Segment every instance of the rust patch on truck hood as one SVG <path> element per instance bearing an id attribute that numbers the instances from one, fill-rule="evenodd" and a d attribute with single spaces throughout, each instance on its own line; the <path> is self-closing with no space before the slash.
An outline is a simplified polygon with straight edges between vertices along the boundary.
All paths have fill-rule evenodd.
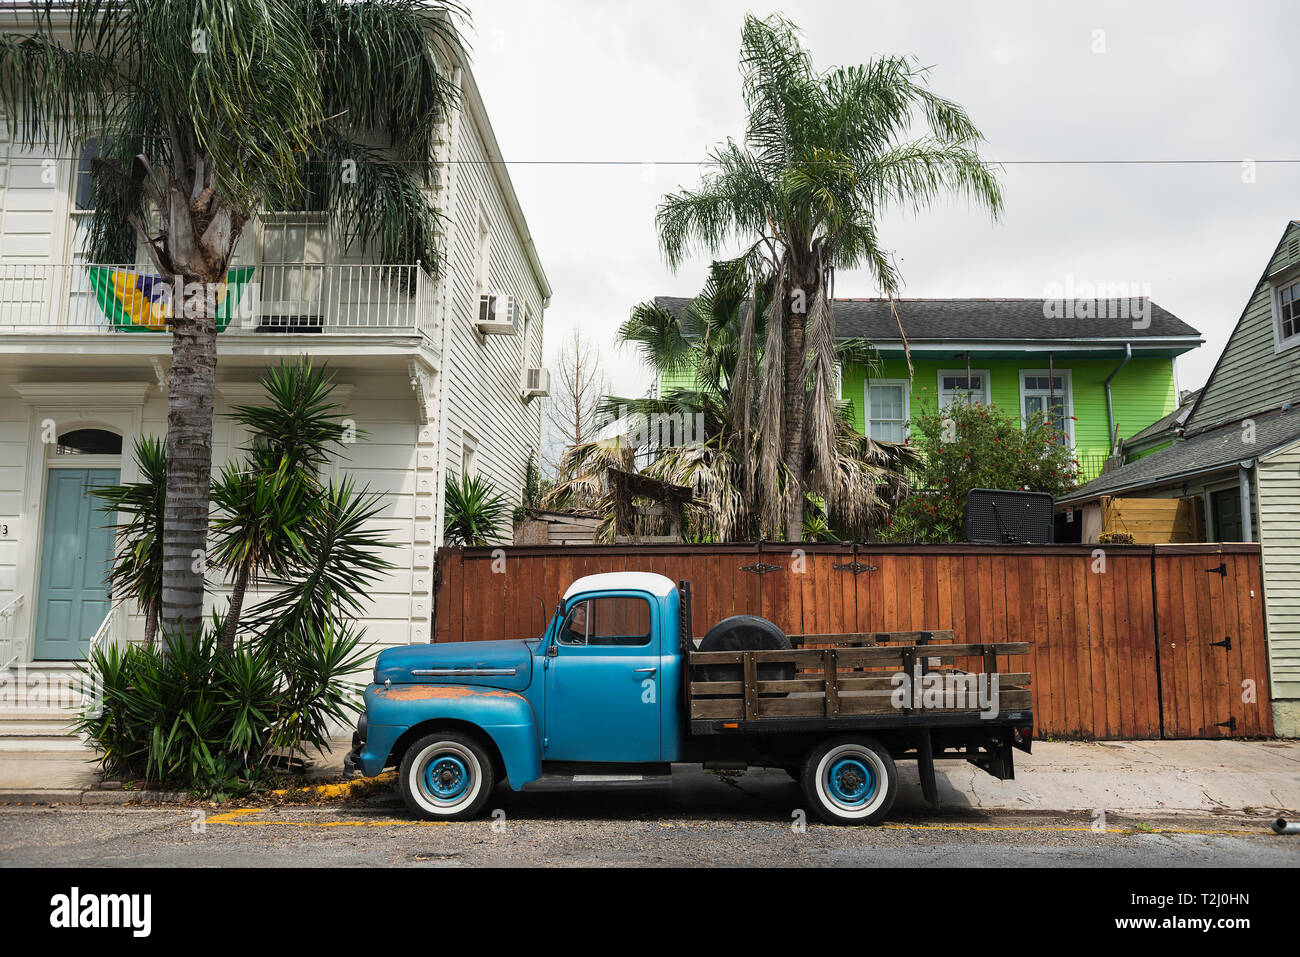
<path id="1" fill-rule="evenodd" d="M 519 698 L 519 695 L 511 691 L 491 688 L 456 685 L 413 684 L 377 688 L 374 693 L 376 697 L 392 701 L 438 700 L 460 700 L 476 697 L 505 698 Z"/>

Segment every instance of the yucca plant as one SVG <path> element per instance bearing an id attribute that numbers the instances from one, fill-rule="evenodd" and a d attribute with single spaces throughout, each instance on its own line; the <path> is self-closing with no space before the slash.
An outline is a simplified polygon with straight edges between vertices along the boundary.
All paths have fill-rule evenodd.
<path id="1" fill-rule="evenodd" d="M 510 506 L 489 482 L 476 476 L 463 475 L 458 479 L 449 474 L 445 483 L 444 541 L 452 545 L 487 545 L 498 536 L 499 530 L 511 514 Z"/>
<path id="2" fill-rule="evenodd" d="M 363 663 L 355 650 L 359 632 L 347 625 L 322 635 L 295 635 L 278 643 L 244 644 L 229 652 L 219 642 L 220 620 L 191 641 L 167 632 L 159 646 L 111 646 L 94 649 L 85 667 L 99 678 L 103 705 L 97 714 L 81 717 L 79 727 L 100 752 L 100 761 L 106 772 L 221 800 L 265 788 L 289 765 L 285 759 L 310 747 L 326 747 L 331 724 L 347 722 L 357 711 L 355 687 L 345 679 Z"/>
<path id="3" fill-rule="evenodd" d="M 331 400 L 335 380 L 324 366 L 316 367 L 309 356 L 292 363 L 282 362 L 261 379 L 268 396 L 265 404 L 236 406 L 230 417 L 247 428 L 251 436 L 243 458 L 224 467 L 213 487 L 212 499 L 216 509 L 212 529 L 216 539 L 211 554 L 212 564 L 234 577 L 222 640 L 227 649 L 233 648 L 240 624 L 246 590 L 263 579 L 289 580 L 297 567 L 312 560 L 305 539 L 320 509 L 329 503 L 318 475 L 332 456 L 339 453 L 347 430 L 337 405 Z"/>
<path id="4" fill-rule="evenodd" d="M 163 531 L 165 508 L 166 454 L 163 442 L 151 435 L 136 439 L 134 454 L 141 481 L 91 489 L 91 493 L 102 500 L 101 511 L 125 517 L 125 521 L 115 525 L 116 549 L 109 575 L 110 588 L 113 594 L 133 597 L 145 615 L 145 642 L 152 647 L 156 637 L 162 604 L 163 560 Z"/>

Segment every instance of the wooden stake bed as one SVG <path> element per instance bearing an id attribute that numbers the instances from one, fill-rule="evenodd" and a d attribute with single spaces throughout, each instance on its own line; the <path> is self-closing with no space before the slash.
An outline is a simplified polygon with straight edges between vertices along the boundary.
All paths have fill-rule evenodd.
<path id="1" fill-rule="evenodd" d="M 904 725 L 918 725 L 927 717 L 952 719 L 964 716 L 975 722 L 990 720 L 980 716 L 992 706 L 999 716 L 1015 711 L 1022 721 L 1032 708 L 1029 673 L 999 670 L 998 657 L 1028 655 L 1028 642 L 956 644 L 950 631 L 788 636 L 797 647 L 787 650 L 690 652 L 687 687 L 690 718 L 749 722 L 795 718 L 843 719 L 855 716 L 898 717 Z M 785 680 L 759 680 L 759 665 L 792 664 L 796 677 Z M 704 681 L 705 666 L 738 665 L 737 680 Z M 980 672 L 959 670 L 954 666 L 959 659 L 978 659 Z M 898 679 L 899 674 L 912 677 L 906 685 Z M 992 695 L 996 675 L 996 699 Z M 900 693 L 904 685 L 911 695 Z"/>

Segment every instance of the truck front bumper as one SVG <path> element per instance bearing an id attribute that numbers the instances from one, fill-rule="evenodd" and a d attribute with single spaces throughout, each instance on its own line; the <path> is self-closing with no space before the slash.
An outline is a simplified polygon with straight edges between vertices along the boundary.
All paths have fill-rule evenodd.
<path id="1" fill-rule="evenodd" d="M 388 764 L 394 746 L 406 728 L 405 726 L 370 725 L 368 713 L 362 713 L 352 737 L 352 747 L 344 758 L 344 774 L 348 777 L 361 776 L 372 777 L 381 773 Z"/>
<path id="2" fill-rule="evenodd" d="M 351 778 L 360 775 L 359 764 L 359 758 L 362 747 L 362 745 L 354 731 L 352 748 L 344 758 L 343 767 L 345 777 Z"/>

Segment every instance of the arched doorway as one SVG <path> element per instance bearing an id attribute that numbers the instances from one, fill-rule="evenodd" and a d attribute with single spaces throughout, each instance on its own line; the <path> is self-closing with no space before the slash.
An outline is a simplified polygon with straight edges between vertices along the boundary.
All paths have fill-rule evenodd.
<path id="1" fill-rule="evenodd" d="M 111 601 L 107 578 L 113 556 L 113 516 L 102 512 L 100 499 L 92 494 L 92 489 L 120 484 L 122 435 L 105 429 L 85 426 L 62 432 L 46 448 L 46 471 L 33 656 L 35 660 L 80 660 L 86 657 L 91 639 L 109 612 Z"/>

